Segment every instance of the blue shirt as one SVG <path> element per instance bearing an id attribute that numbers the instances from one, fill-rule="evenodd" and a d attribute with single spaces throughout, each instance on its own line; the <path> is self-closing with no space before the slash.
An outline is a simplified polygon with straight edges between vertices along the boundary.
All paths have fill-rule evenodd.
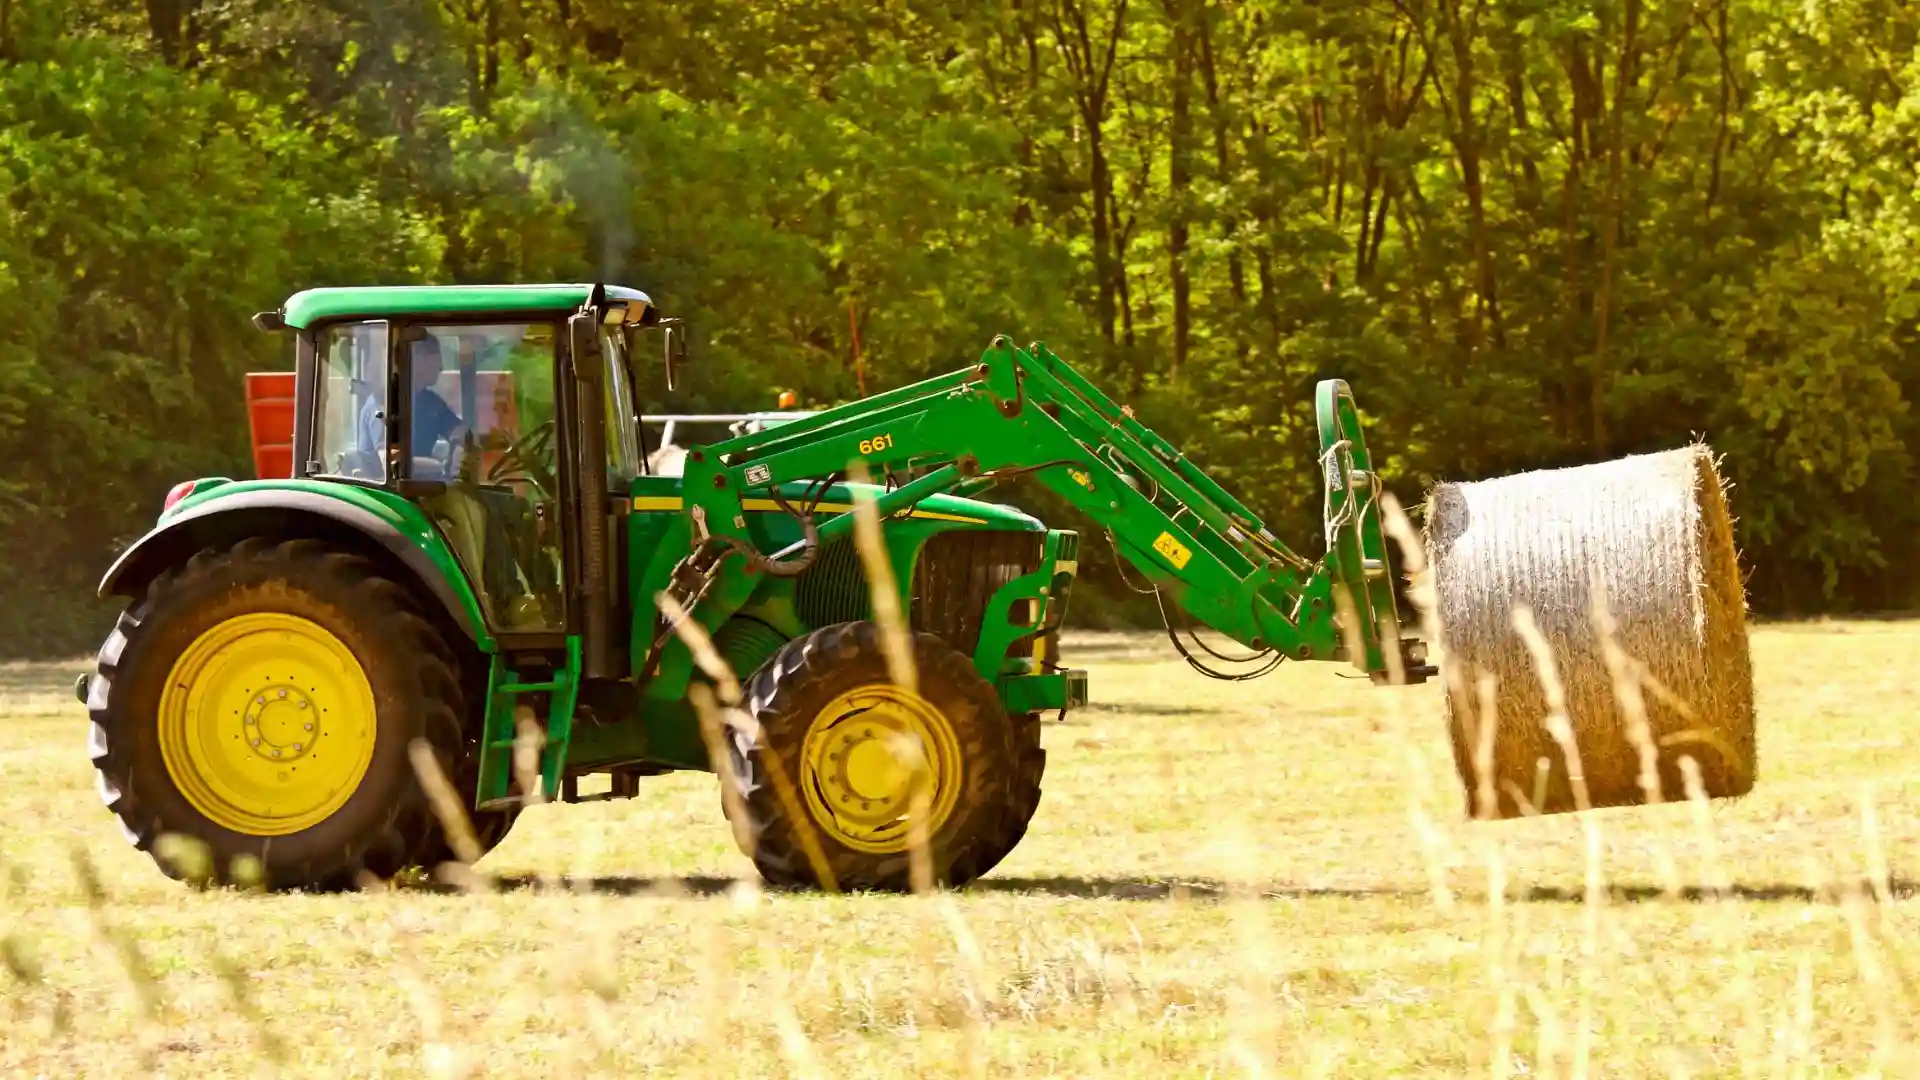
<path id="1" fill-rule="evenodd" d="M 413 429 L 412 454 L 416 457 L 431 456 L 436 442 L 443 438 L 449 439 L 462 422 L 456 412 L 433 390 L 424 388 L 417 392 L 413 404 L 412 425 Z M 361 415 L 361 436 L 363 448 L 376 452 L 386 444 L 385 420 L 375 415 L 379 411 L 377 399 L 369 398 L 363 407 Z"/>
<path id="2" fill-rule="evenodd" d="M 422 388 L 415 396 L 412 413 L 413 455 L 417 457 L 431 456 L 436 442 L 443 438 L 451 440 L 452 435 L 462 422 L 456 412 L 434 391 Z"/>

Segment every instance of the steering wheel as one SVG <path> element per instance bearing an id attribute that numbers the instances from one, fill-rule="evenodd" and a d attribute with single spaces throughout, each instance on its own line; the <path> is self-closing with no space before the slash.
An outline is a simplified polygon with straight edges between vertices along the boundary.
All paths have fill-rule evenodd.
<path id="1" fill-rule="evenodd" d="M 497 461 L 489 468 L 486 478 L 489 484 L 501 483 L 513 480 L 525 480 L 531 483 L 547 498 L 552 499 L 554 483 L 550 472 L 537 463 L 547 456 L 556 428 L 556 421 L 549 420 L 537 426 L 525 436 L 508 444 Z"/>

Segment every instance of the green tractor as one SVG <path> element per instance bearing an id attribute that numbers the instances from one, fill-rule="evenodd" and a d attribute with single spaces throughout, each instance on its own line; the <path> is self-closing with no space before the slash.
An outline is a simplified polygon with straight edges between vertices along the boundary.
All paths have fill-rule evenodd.
<path id="1" fill-rule="evenodd" d="M 102 798 L 130 841 L 148 852 L 168 833 L 202 841 L 219 881 L 248 859 L 272 888 L 336 888 L 458 858 L 426 757 L 459 796 L 482 854 L 500 841 L 529 802 L 635 796 L 644 777 L 695 769 L 730 776 L 753 862 L 772 884 L 847 889 L 907 889 L 915 844 L 924 845 L 936 881 L 955 887 L 988 872 L 1019 843 L 1040 802 L 1045 763 L 1040 719 L 1086 702 L 1086 674 L 1063 666 L 1057 639 L 1076 577 L 1079 535 L 974 496 L 1019 475 L 1050 487 L 1105 529 L 1124 559 L 1189 616 L 1250 648 L 1254 667 L 1219 673 L 1174 641 L 1206 673 L 1243 678 L 1286 660 L 1345 660 L 1381 681 L 1429 677 L 1421 642 L 1400 637 L 1371 464 L 1344 384 L 1319 387 L 1329 551 L 1316 563 L 1288 551 L 1245 506 L 1047 349 L 996 339 L 975 366 L 687 452 L 678 476 L 649 475 L 639 385 L 672 384 L 685 355 L 682 327 L 630 287 L 558 285 L 315 288 L 253 321 L 294 338 L 290 469 L 254 479 L 201 478 L 173 488 L 154 527 L 117 558 L 99 589 L 130 600 L 76 691 L 91 713 L 89 748 Z M 742 684 L 718 738 L 707 741 L 694 684 L 710 681 L 691 643 L 701 638 L 693 622 Z M 891 577 L 872 576 L 854 537 L 857 500 L 871 500 Z M 914 677 L 894 678 L 876 600 L 904 613 Z M 579 779 L 606 773 L 606 792 L 581 796 Z"/>

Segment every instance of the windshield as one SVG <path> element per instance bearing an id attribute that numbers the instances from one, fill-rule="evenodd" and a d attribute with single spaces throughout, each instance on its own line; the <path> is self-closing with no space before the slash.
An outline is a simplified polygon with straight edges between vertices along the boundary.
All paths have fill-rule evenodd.
<path id="1" fill-rule="evenodd" d="M 633 478 L 642 474 L 644 467 L 638 436 L 638 418 L 629 374 L 625 336 L 617 327 L 602 326 L 601 331 L 602 350 L 607 362 L 605 406 L 605 417 L 608 475 L 611 485 L 623 490 Z"/>
<path id="2" fill-rule="evenodd" d="M 314 401 L 316 435 L 307 474 L 326 475 L 383 483 L 388 477 L 389 414 L 387 410 L 389 325 L 384 321 L 339 324 L 328 328 L 318 343 Z"/>

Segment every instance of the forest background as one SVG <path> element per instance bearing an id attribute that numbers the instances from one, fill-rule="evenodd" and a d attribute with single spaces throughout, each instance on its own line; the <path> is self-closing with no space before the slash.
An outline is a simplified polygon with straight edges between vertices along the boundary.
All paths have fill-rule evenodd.
<path id="1" fill-rule="evenodd" d="M 1324 376 L 1350 381 L 1391 489 L 1416 504 L 1430 485 L 1668 448 L 1702 436 L 1724 455 L 1754 608 L 1769 614 L 1906 609 L 1917 600 L 1914 394 L 1920 381 L 1920 11 L 1897 0 L 1610 2 L 1543 0 L 821 0 L 297 0 L 0 1 L 0 657 L 70 656 L 94 648 L 114 608 L 91 595 L 117 548 L 150 525 L 168 486 L 184 477 L 249 474 L 242 373 L 290 367 L 290 349 L 246 320 L 304 286 L 605 279 L 642 288 L 696 326 L 692 387 L 653 411 L 769 409 L 784 388 L 816 408 L 966 364 L 998 333 L 1050 343 L 1239 493 L 1303 554 L 1321 554 L 1311 388 Z M 1100 530 L 1028 486 L 1010 498 L 1090 537 L 1072 622 L 1110 626 L 1150 617 L 1117 579 Z"/>

